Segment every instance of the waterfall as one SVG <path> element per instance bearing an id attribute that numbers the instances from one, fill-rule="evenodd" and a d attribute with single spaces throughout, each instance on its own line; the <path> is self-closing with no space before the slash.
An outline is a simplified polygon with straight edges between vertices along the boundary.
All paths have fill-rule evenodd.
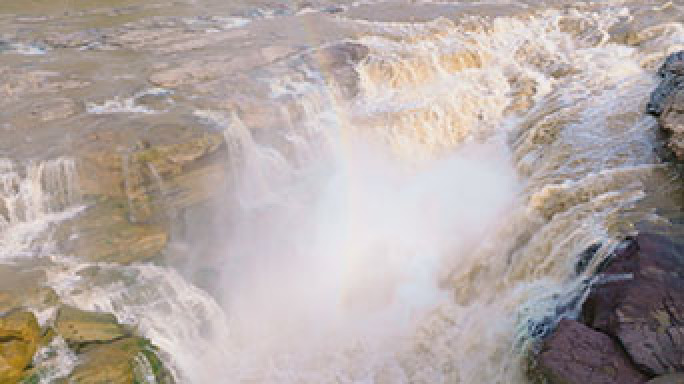
<path id="1" fill-rule="evenodd" d="M 51 160 L 36 162 L 32 162 L 25 166 L 21 166 L 8 159 L 0 159 L 0 260 L 12 259 L 33 254 L 31 250 L 33 241 L 43 233 L 50 224 L 62 220 L 75 214 L 81 201 L 76 168 L 74 160 L 69 158 L 59 158 Z"/>
<path id="2" fill-rule="evenodd" d="M 165 168 L 148 162 L 150 181 L 160 193 L 159 207 L 174 199 L 174 178 L 203 161 L 224 161 L 229 187 L 223 196 L 206 203 L 207 216 L 188 224 L 202 239 L 172 239 L 188 260 L 124 265 L 88 262 L 65 255 L 45 268 L 48 282 L 64 303 L 84 309 L 109 312 L 155 344 L 178 383 L 367 383 L 371 384 L 526 383 L 525 356 L 561 318 L 575 316 L 595 267 L 637 223 L 667 221 L 656 200 L 679 203 L 660 190 L 675 189 L 668 167 L 657 159 L 652 118 L 643 114 L 657 62 L 684 43 L 684 31 L 679 24 L 663 22 L 621 39 L 616 31 L 654 13 L 651 5 L 630 6 L 631 2 L 584 3 L 560 8 L 526 1 L 517 6 L 423 1 L 400 5 L 366 0 L 324 9 L 315 1 L 297 10 L 240 9 L 243 22 L 227 27 L 223 17 L 174 17 L 125 26 L 126 32 L 155 29 L 150 41 L 118 36 L 115 27 L 81 51 L 129 49 L 131 57 L 145 57 L 144 91 L 124 90 L 103 103 L 86 102 L 84 114 L 98 131 L 93 146 L 110 144 L 106 122 L 157 134 L 173 124 L 194 124 L 224 135 L 226 156 L 174 164 L 172 176 Z M 55 253 L 48 229 L 79 212 L 81 204 L 75 159 L 61 157 L 39 162 L 0 159 L 0 258 L 3 262 Z M 128 202 L 128 224 L 145 226 L 132 203 L 132 154 L 117 149 L 117 167 Z M 458 9 L 426 21 L 415 21 L 407 8 Z M 578 268 L 578 256 L 590 246 L 598 252 L 588 268 Z M 75 362 L 64 345 L 55 345 L 69 366 Z M 211 279 L 197 282 L 197 270 L 210 271 Z M 185 210 L 167 214 L 169 220 L 184 220 Z M 174 89 L 146 88 L 153 79 Z M 151 52 L 168 61 L 149 66 Z M 155 137 L 152 143 L 174 143 L 175 138 Z M 159 41 L 173 45 L 179 52 L 161 50 Z M 383 21 L 397 12 L 401 21 Z M 184 140 L 196 133 L 180 129 Z M 119 74 L 123 84 L 135 75 Z"/>

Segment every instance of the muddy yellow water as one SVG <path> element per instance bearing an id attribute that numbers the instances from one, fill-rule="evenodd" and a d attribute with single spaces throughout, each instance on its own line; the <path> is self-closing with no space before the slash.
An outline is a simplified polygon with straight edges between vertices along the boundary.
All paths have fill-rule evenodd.
<path id="1" fill-rule="evenodd" d="M 577 270 L 577 256 L 590 245 L 602 244 L 593 266 L 625 235 L 643 227 L 667 231 L 681 221 L 682 188 L 674 169 L 660 161 L 655 121 L 643 112 L 656 80 L 654 71 L 667 54 L 684 48 L 684 5 L 677 2 L 633 1 L 582 2 L 318 1 L 156 1 L 6 0 L 0 3 L 0 260 L 10 272 L 27 274 L 32 285 L 52 287 L 64 303 L 113 313 L 160 347 L 166 364 L 180 383 L 525 383 L 525 353 L 563 316 L 574 316 L 593 269 Z M 76 362 L 64 358 L 65 370 L 44 373 L 44 383 L 66 375 Z"/>

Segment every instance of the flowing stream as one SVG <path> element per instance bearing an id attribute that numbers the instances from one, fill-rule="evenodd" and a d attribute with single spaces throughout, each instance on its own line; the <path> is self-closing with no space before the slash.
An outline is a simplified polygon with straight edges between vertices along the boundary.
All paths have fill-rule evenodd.
<path id="1" fill-rule="evenodd" d="M 560 317 L 575 315 L 595 265 L 624 236 L 642 225 L 663 225 L 672 219 L 683 195 L 671 169 L 658 159 L 655 121 L 644 113 L 648 95 L 656 84 L 655 69 L 666 54 L 684 48 L 684 7 L 677 3 L 610 1 L 595 3 L 549 2 L 437 2 L 275 3 L 254 4 L 198 0 L 173 2 L 69 2 L 69 11 L 39 2 L 10 1 L 0 5 L 0 69 L 18 80 L 5 83 L 6 108 L 0 120 L 0 261 L 19 268 L 39 258 L 46 281 L 66 304 L 113 313 L 157 344 L 178 383 L 525 383 L 525 355 Z M 225 136 L 227 187 L 198 218 L 184 220 L 188 231 L 171 239 L 168 262 L 121 264 L 84 261 L 58 249 L 53 234 L 61 222 L 78 215 L 87 204 L 81 197 L 72 144 L 89 131 L 132 129 L 175 121 L 205 127 Z M 64 93 L 82 101 L 74 116 L 24 137 L 26 102 L 11 95 L 42 80 L 20 77 L 24 69 L 61 72 L 74 67 L 91 87 Z M 148 84 L 148 69 L 184 67 L 184 59 L 201 60 L 207 55 L 235 71 L 216 67 L 211 79 L 198 74 L 191 88 Z M 50 36 L 84 31 L 77 45 L 50 45 Z M 592 244 L 601 246 L 591 266 L 578 268 L 579 255 Z M 273 59 L 260 62 L 248 57 L 254 47 Z M 150 168 L 162 191 L 166 188 L 158 170 Z M 44 382 L 69 372 L 62 368 Z M 137 30 L 140 40 L 122 35 Z M 329 58 L 344 57 L 342 65 Z"/>

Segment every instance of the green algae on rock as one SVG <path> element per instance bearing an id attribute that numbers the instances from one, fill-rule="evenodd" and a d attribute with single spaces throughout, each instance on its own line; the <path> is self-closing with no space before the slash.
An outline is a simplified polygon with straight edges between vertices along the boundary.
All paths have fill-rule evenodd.
<path id="1" fill-rule="evenodd" d="M 77 366 L 68 378 L 69 383 L 80 384 L 110 383 L 117 384 L 173 383 L 170 373 L 166 371 L 157 355 L 156 348 L 144 339 L 132 337 L 119 340 L 106 344 L 94 344 L 87 346 L 80 352 L 83 362 Z"/>
<path id="2" fill-rule="evenodd" d="M 121 384 L 165 384 L 174 382 L 172 375 L 165 367 L 158 354 L 158 348 L 145 339 L 134 335 L 127 327 L 118 323 L 113 314 L 82 310 L 66 305 L 61 305 L 54 320 L 55 328 L 47 327 L 42 330 L 34 314 L 26 311 L 11 311 L 0 318 L 0 384 L 36 384 L 48 380 L 52 383 L 94 384 L 98 383 Z M 46 353 L 54 353 L 54 342 L 60 343 L 78 359 L 74 370 L 56 376 L 39 356 Z"/>

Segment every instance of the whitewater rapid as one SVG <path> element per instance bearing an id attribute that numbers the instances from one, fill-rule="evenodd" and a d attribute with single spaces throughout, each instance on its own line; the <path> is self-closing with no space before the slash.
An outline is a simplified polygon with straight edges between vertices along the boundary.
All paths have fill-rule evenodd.
<path id="1" fill-rule="evenodd" d="M 202 265 L 217 276 L 209 290 L 196 287 L 185 273 L 187 266 L 141 264 L 128 266 L 80 262 L 66 255 L 53 255 L 47 280 L 64 302 L 78 307 L 114 313 L 121 322 L 133 325 L 158 347 L 179 383 L 525 383 L 525 353 L 560 317 L 574 315 L 592 269 L 577 273 L 577 255 L 593 244 L 601 244 L 599 256 L 608 253 L 619 237 L 633 230 L 635 222 L 665 222 L 647 197 L 659 185 L 668 185 L 669 171 L 655 158 L 653 120 L 643 114 L 648 93 L 654 87 L 653 67 L 664 55 L 684 47 L 683 25 L 668 23 L 643 31 L 638 47 L 614 40 L 611 29 L 638 16 L 627 5 L 609 3 L 604 6 L 532 10 L 515 15 L 469 16 L 457 21 L 442 18 L 425 22 L 369 21 L 341 15 L 336 22 L 363 30 L 362 36 L 334 44 L 358 44 L 368 49 L 367 56 L 354 64 L 358 91 L 350 96 L 310 51 L 286 59 L 281 76 L 257 79 L 270 89 L 269 101 L 284 106 L 267 136 L 235 112 L 202 109 L 193 112 L 198 121 L 224 133 L 232 186 L 216 208 L 210 235 L 220 238 L 219 256 Z M 45 228 L 77 213 L 81 204 L 72 161 L 59 159 L 19 171 L 11 161 L 0 161 L 0 259 L 30 255 Z M 134 98 L 86 104 L 89 114 L 162 113 L 137 105 Z M 191 239 L 173 245 L 192 250 Z"/>

